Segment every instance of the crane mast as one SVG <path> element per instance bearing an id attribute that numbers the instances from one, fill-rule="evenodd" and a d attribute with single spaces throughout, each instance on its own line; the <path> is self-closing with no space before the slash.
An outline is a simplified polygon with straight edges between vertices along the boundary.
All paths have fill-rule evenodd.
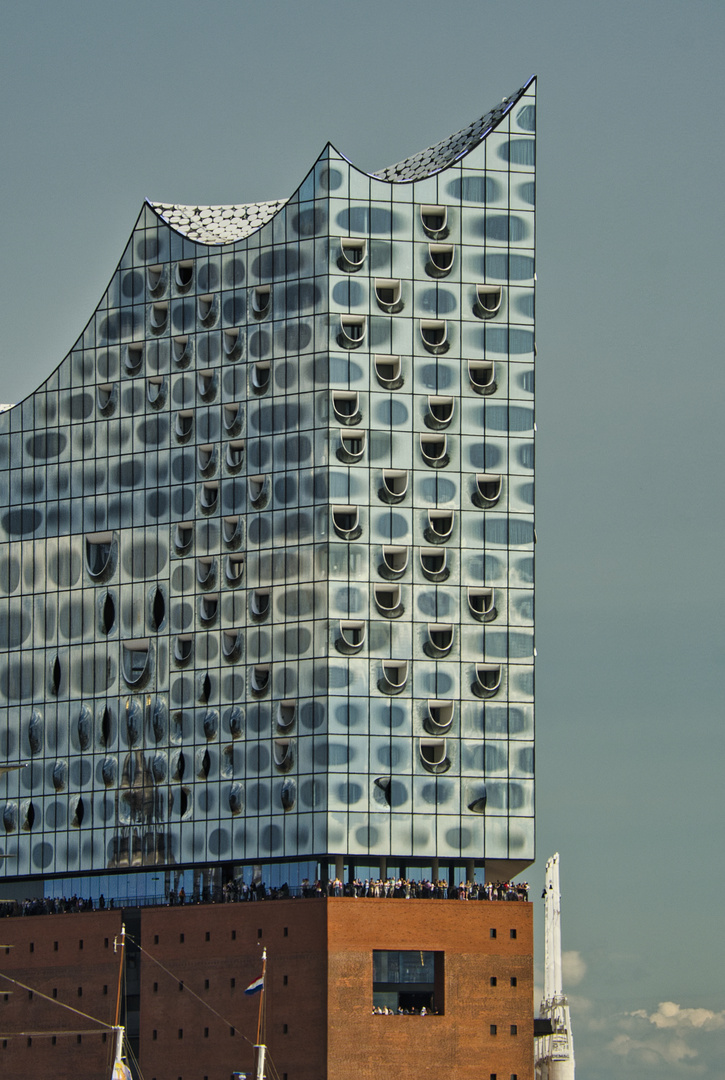
<path id="1" fill-rule="evenodd" d="M 545 960 L 544 993 L 539 1012 L 540 1020 L 549 1021 L 550 1032 L 537 1036 L 535 1043 L 535 1058 L 536 1080 L 575 1080 L 575 1062 L 569 1003 L 563 991 L 561 940 L 561 904 L 559 874 L 559 853 L 546 862 L 545 899 Z"/>

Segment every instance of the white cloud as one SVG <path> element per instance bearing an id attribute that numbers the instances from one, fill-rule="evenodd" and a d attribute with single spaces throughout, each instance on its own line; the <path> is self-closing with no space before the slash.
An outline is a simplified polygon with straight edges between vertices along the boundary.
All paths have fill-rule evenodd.
<path id="1" fill-rule="evenodd" d="M 683 1039 L 675 1036 L 668 1037 L 664 1039 L 657 1037 L 637 1038 L 624 1034 L 620 1034 L 609 1044 L 609 1049 L 620 1057 L 644 1064 L 651 1065 L 669 1064 L 674 1065 L 682 1065 L 689 1062 L 698 1057 L 697 1051 L 687 1045 Z"/>
<path id="2" fill-rule="evenodd" d="M 587 966 L 580 952 L 576 950 L 570 950 L 562 952 L 562 964 L 563 988 L 565 993 L 568 986 L 576 986 L 581 982 L 585 975 L 587 970 Z"/>
<path id="3" fill-rule="evenodd" d="M 725 1028 L 725 1010 L 717 1012 L 702 1008 L 684 1008 L 673 1002 L 661 1002 L 656 1012 L 649 1014 L 644 1010 L 638 1010 L 629 1015 L 645 1019 L 659 1029 L 678 1028 L 682 1030 L 693 1029 L 709 1031 Z"/>

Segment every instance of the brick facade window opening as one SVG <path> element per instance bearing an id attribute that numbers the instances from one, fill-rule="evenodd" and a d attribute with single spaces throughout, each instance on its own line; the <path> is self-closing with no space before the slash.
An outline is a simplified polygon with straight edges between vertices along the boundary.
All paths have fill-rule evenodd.
<path id="1" fill-rule="evenodd" d="M 444 1013 L 444 953 L 419 950 L 373 950 L 373 1013 L 378 1014 L 415 1014 L 424 1015 Z"/>

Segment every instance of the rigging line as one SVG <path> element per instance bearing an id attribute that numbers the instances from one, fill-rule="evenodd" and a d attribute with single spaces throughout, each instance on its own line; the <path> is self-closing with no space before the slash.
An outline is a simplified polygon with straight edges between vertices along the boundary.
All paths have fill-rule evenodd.
<path id="1" fill-rule="evenodd" d="M 68 1010 L 88 1020 L 99 1024 L 108 1031 L 113 1030 L 113 1026 L 106 1023 L 86 1013 L 49 996 L 8 976 L 0 972 L 0 977 L 60 1007 Z"/>
<path id="2" fill-rule="evenodd" d="M 240 1030 L 199 996 L 184 983 L 183 989 L 193 997 L 226 1025 L 242 1037 L 250 1046 L 254 1047 L 255 1043 L 251 1040 Z M 127 938 L 133 941 L 141 953 L 145 955 L 175 981 L 179 982 L 178 976 L 175 975 L 150 953 L 137 941 L 133 937 L 127 933 Z"/>
<path id="3" fill-rule="evenodd" d="M 64 1029 L 59 1031 L 38 1030 L 34 1031 L 0 1032 L 0 1038 L 26 1037 L 55 1037 L 71 1035 L 97 1035 L 106 1034 L 96 1029 L 79 1030 L 71 1029 Z"/>
<path id="4" fill-rule="evenodd" d="M 127 1042 L 126 1049 L 127 1052 L 125 1056 L 130 1059 L 140 1080 L 144 1080 L 143 1074 L 141 1069 L 139 1060 L 134 1053 L 129 1042 Z"/>

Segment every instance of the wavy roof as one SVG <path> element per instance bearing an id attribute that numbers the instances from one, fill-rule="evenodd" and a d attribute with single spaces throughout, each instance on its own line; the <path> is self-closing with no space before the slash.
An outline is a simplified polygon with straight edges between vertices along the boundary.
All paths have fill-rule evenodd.
<path id="1" fill-rule="evenodd" d="M 209 245 L 231 243 L 246 238 L 272 219 L 288 199 L 239 205 L 200 206 L 147 202 L 150 207 L 177 232 L 193 241 Z M 467 127 L 426 149 L 396 164 L 374 173 L 367 174 L 377 179 L 393 183 L 410 182 L 423 179 L 443 170 L 467 154 L 500 123 L 507 113 L 526 91 L 533 80 L 533 75 L 521 89 Z"/>

